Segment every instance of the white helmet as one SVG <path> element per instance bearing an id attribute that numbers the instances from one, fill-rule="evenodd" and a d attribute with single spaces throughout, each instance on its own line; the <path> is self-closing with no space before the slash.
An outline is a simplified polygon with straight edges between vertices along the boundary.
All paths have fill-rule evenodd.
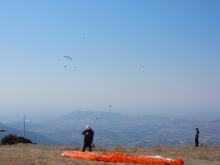
<path id="1" fill-rule="evenodd" d="M 90 130 L 91 129 L 89 125 L 87 125 L 86 128 L 86 130 Z"/>

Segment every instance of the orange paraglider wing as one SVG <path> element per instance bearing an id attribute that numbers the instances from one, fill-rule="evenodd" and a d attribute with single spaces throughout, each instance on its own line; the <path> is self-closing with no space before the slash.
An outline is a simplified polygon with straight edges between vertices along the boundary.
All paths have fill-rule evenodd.
<path id="1" fill-rule="evenodd" d="M 134 156 L 129 154 L 125 154 L 120 152 L 116 152 L 100 153 L 91 153 L 87 152 L 73 151 L 68 150 L 62 152 L 61 155 L 70 158 L 81 159 L 95 161 L 111 162 L 118 163 L 125 163 L 142 164 L 146 164 L 165 165 L 183 165 L 184 163 L 183 159 L 179 158 L 178 158 L 174 160 L 168 158 L 164 158 L 159 156 L 145 156 L 147 155 L 139 156 Z"/>

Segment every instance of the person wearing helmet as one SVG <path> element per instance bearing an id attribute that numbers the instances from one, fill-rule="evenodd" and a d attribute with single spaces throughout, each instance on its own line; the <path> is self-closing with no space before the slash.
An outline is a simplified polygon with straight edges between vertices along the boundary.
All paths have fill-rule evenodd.
<path id="1" fill-rule="evenodd" d="M 89 152 L 92 152 L 92 144 L 93 140 L 94 132 L 88 124 L 86 127 L 86 128 L 82 133 L 84 136 L 84 145 L 82 151 L 83 152 L 85 152 L 86 147 L 89 147 Z"/>

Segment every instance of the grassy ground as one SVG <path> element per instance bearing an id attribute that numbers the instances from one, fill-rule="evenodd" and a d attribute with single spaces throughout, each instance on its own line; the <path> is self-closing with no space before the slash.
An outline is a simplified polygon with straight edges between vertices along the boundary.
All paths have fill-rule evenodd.
<path id="1" fill-rule="evenodd" d="M 30 144 L 19 144 L 15 145 L 0 145 L 0 164 L 3 165 L 71 165 L 75 164 L 78 165 L 132 165 L 127 163 L 122 164 L 87 161 L 74 159 L 63 157 L 60 155 L 62 151 L 69 150 L 74 150 L 81 151 L 82 147 L 70 146 L 71 147 L 61 146 L 53 146 Z M 162 145 L 164 146 L 150 147 L 143 147 L 139 146 L 139 147 L 126 148 L 119 146 L 111 147 L 97 147 L 92 151 L 97 152 L 102 152 L 119 151 L 130 154 L 135 155 L 148 155 L 153 156 L 158 155 L 166 158 L 170 158 L 174 159 L 178 157 L 182 158 L 185 162 L 185 165 L 220 165 L 220 146 L 210 146 L 194 147 L 193 145 L 173 147 Z"/>

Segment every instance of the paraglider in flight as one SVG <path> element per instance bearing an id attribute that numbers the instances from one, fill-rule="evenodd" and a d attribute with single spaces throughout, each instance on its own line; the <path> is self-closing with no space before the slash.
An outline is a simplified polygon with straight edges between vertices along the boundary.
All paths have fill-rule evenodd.
<path id="1" fill-rule="evenodd" d="M 83 39 L 84 37 L 85 32 L 83 30 L 82 35 L 83 33 Z"/>
<path id="2" fill-rule="evenodd" d="M 7 130 L 3 129 L 0 129 L 0 132 L 5 132 Z"/>
<path id="3" fill-rule="evenodd" d="M 140 69 L 138 70 L 142 70 L 144 72 L 144 70 L 143 70 L 145 67 L 146 66 L 142 66 L 138 68 Z"/>
<path id="4" fill-rule="evenodd" d="M 96 124 L 96 121 L 98 121 L 98 118 L 94 118 Z"/>
<path id="5" fill-rule="evenodd" d="M 62 56 L 60 59 L 60 60 L 64 58 L 66 58 L 72 61 L 72 58 L 68 56 Z M 66 67 L 66 66 L 65 65 L 65 67 Z"/>
<path id="6" fill-rule="evenodd" d="M 72 62 L 72 58 L 68 56 L 62 56 L 61 59 L 65 57 L 66 58 L 70 59 Z"/>
<path id="7" fill-rule="evenodd" d="M 109 109 L 110 108 L 113 106 L 109 105 Z M 111 112 L 111 109 L 108 111 Z"/>

